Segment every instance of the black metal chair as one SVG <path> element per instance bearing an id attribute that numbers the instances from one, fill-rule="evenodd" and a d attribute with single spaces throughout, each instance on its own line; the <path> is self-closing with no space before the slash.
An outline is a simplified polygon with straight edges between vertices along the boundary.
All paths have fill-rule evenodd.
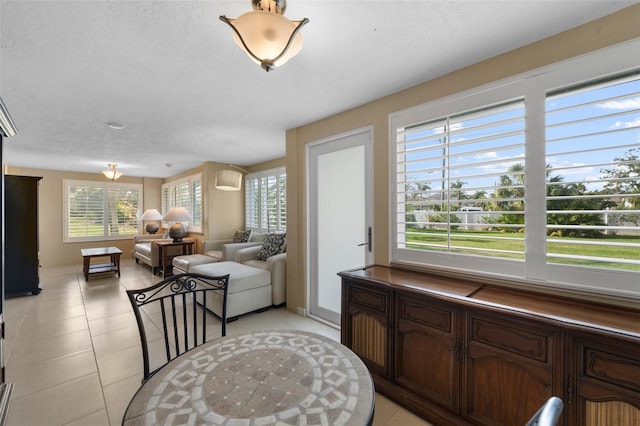
<path id="1" fill-rule="evenodd" d="M 541 407 L 528 421 L 525 426 L 555 426 L 563 410 L 563 401 L 557 397 L 551 397 Z"/>
<path id="2" fill-rule="evenodd" d="M 186 273 L 172 276 L 152 286 L 142 289 L 127 290 L 127 294 L 134 311 L 141 339 L 143 358 L 143 383 L 167 363 L 178 356 L 206 342 L 207 338 L 207 309 L 205 308 L 208 298 L 218 296 L 222 300 L 221 331 L 221 336 L 226 336 L 227 310 L 227 300 L 229 275 L 219 276 L 210 276 L 198 274 Z M 164 338 L 164 346 L 166 354 L 166 362 L 151 371 L 149 354 L 148 325 L 157 327 Z M 208 322 L 215 321 L 215 317 L 211 314 Z"/>

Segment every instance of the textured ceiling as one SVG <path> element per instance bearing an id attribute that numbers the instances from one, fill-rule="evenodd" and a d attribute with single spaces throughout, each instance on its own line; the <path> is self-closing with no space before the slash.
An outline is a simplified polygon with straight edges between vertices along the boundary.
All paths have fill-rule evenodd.
<path id="1" fill-rule="evenodd" d="M 233 18 L 251 9 L 250 1 L 0 1 L 0 93 L 20 132 L 5 142 L 5 162 L 10 166 L 91 172 L 98 172 L 114 161 L 122 172 L 131 176 L 167 177 L 209 161 L 248 165 L 285 156 L 285 131 L 359 105 L 617 11 L 638 2 L 607 0 L 503 1 L 343 1 L 289 0 L 286 17 L 295 20 L 306 17 L 311 20 L 302 30 L 304 45 L 300 54 L 281 67 L 267 74 L 233 43 L 231 29 L 217 18 L 222 14 Z M 121 131 L 108 128 L 109 121 L 125 124 Z"/>

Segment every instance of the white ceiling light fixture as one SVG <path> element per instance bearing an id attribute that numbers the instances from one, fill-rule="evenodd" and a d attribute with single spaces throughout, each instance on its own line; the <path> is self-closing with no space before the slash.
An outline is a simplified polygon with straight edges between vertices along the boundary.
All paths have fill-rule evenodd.
<path id="1" fill-rule="evenodd" d="M 122 176 L 123 173 L 117 171 L 117 164 L 111 163 L 108 164 L 109 169 L 107 170 L 103 170 L 102 173 L 103 175 L 112 181 L 116 180 L 117 179 Z"/>
<path id="2" fill-rule="evenodd" d="M 121 123 L 115 122 L 110 122 L 106 125 L 110 128 L 116 130 L 122 130 L 124 127 L 125 126 Z"/>
<path id="3" fill-rule="evenodd" d="M 299 31 L 310 20 L 306 18 L 299 21 L 291 21 L 284 17 L 286 9 L 286 0 L 251 0 L 253 11 L 243 14 L 236 19 L 231 19 L 221 14 L 220 19 L 233 29 L 235 42 L 242 48 L 253 61 L 257 63 L 267 72 L 285 63 L 300 52 L 303 43 L 302 36 Z"/>

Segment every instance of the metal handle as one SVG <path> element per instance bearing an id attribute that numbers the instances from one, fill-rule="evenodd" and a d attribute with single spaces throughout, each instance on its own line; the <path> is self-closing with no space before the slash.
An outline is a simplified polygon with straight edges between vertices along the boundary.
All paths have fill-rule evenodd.
<path id="1" fill-rule="evenodd" d="M 368 227 L 367 237 L 367 241 L 358 245 L 358 246 L 362 246 L 366 245 L 369 252 L 373 251 L 372 250 L 372 228 L 370 227 Z"/>

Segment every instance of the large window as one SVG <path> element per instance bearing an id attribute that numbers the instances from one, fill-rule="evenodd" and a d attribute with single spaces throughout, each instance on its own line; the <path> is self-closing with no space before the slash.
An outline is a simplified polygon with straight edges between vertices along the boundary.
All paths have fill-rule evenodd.
<path id="1" fill-rule="evenodd" d="M 277 168 L 245 176 L 245 224 L 247 229 L 251 229 L 258 230 L 262 232 L 286 231 L 286 172 L 284 168 Z"/>
<path id="2" fill-rule="evenodd" d="M 111 182 L 100 182 L 63 180 L 64 196 L 63 202 L 64 228 L 63 242 L 72 242 L 125 239 L 138 232 L 138 219 L 142 194 L 142 185 L 134 184 L 122 184 Z"/>
<path id="3" fill-rule="evenodd" d="M 202 190 L 201 175 L 197 174 L 188 177 L 170 182 L 162 185 L 162 207 L 163 215 L 167 213 L 171 207 L 182 207 L 186 209 L 193 219 L 193 222 L 184 224 L 191 232 L 201 232 L 202 226 Z"/>
<path id="4" fill-rule="evenodd" d="M 570 61 L 543 70 L 391 115 L 392 161 L 394 197 L 392 221 L 392 262 L 426 265 L 431 268 L 518 279 L 537 284 L 571 287 L 582 290 L 640 297 L 640 69 L 627 58 L 629 45 Z"/>

